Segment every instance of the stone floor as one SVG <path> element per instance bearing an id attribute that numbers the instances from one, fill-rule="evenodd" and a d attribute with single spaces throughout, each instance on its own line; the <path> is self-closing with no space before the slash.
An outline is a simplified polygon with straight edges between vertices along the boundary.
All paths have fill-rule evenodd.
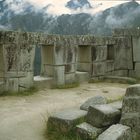
<path id="1" fill-rule="evenodd" d="M 0 97 L 0 140 L 46 140 L 45 136 L 46 124 L 49 115 L 54 112 L 68 108 L 78 107 L 85 101 L 89 98 L 97 95 L 101 95 L 106 97 L 110 100 L 118 99 L 119 98 L 125 94 L 126 87 L 128 87 L 128 85 L 111 83 L 104 83 L 92 84 L 84 83 L 79 86 L 79 87 L 71 89 L 45 89 L 41 90 L 33 95 L 29 96 L 11 97 L 10 96 L 4 97 Z"/>

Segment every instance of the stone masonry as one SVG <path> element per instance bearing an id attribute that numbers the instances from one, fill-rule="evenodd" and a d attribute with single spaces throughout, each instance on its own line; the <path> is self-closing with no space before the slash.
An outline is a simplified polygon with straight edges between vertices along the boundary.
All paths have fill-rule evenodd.
<path id="1" fill-rule="evenodd" d="M 7 91 L 12 91 L 16 92 L 24 90 L 30 88 L 33 84 L 34 69 L 33 66 L 35 51 L 35 46 L 41 46 L 41 55 L 42 59 L 41 68 L 41 75 L 45 77 L 53 77 L 53 84 L 57 86 L 62 85 L 69 84 L 77 82 L 76 74 L 86 73 L 86 80 L 88 80 L 87 78 L 96 78 L 106 76 L 112 76 L 135 77 L 140 77 L 139 73 L 140 71 L 140 54 L 139 56 L 140 48 L 140 29 L 120 29 L 114 31 L 113 35 L 109 37 L 98 37 L 91 35 L 79 36 L 49 35 L 41 33 L 14 32 L 12 31 L 0 31 L 0 92 Z"/>

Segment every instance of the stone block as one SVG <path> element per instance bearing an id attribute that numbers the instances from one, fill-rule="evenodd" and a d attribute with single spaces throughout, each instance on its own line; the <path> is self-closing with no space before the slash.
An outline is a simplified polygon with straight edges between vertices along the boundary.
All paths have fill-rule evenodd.
<path id="1" fill-rule="evenodd" d="M 116 70 L 111 73 L 115 76 L 117 76 L 128 77 L 128 70 Z"/>
<path id="2" fill-rule="evenodd" d="M 122 109 L 122 101 L 117 101 L 115 102 L 107 104 L 121 111 Z"/>
<path id="3" fill-rule="evenodd" d="M 109 126 L 113 124 L 118 123 L 120 120 L 121 114 L 119 110 L 110 106 L 111 105 L 103 104 L 105 105 L 100 105 L 90 106 L 89 109 L 87 116 L 87 122 L 94 126 L 99 128 Z"/>
<path id="4" fill-rule="evenodd" d="M 119 124 L 115 124 L 117 125 L 113 125 L 111 126 L 105 131 L 100 135 L 99 136 L 97 139 L 98 140 L 132 140 L 131 128 L 127 126 Z"/>
<path id="5" fill-rule="evenodd" d="M 106 63 L 104 62 L 94 62 L 93 65 L 93 71 L 92 75 L 95 76 L 104 76 L 105 74 L 106 67 Z"/>
<path id="6" fill-rule="evenodd" d="M 92 106 L 100 104 L 106 104 L 107 103 L 107 99 L 105 97 L 101 96 L 96 96 L 91 98 L 90 98 L 81 105 L 80 108 L 81 110 L 85 110 L 88 111 L 89 106 Z"/>
<path id="7" fill-rule="evenodd" d="M 20 77 L 19 80 L 18 87 L 19 85 L 19 91 L 23 91 L 28 89 L 33 86 L 33 80 L 34 82 L 33 77 L 34 79 L 33 74 L 33 72 L 27 72 L 25 76 L 24 77 Z"/>
<path id="8" fill-rule="evenodd" d="M 76 55 L 77 51 L 76 53 L 76 47 L 72 46 L 74 47 L 67 47 L 64 55 L 66 56 L 65 63 L 67 64 L 71 63 L 75 63 L 76 61 Z"/>
<path id="9" fill-rule="evenodd" d="M 133 138 L 135 140 L 139 140 L 140 136 L 140 84 L 135 84 L 137 85 L 133 85 L 127 88 L 125 96 L 123 100 L 122 115 L 121 120 L 120 122 L 125 125 L 130 126 L 132 128 L 132 132 Z"/>
<path id="10" fill-rule="evenodd" d="M 100 46 L 96 47 L 96 61 L 105 61 L 107 58 L 107 46 Z"/>
<path id="11" fill-rule="evenodd" d="M 140 78 L 140 62 L 138 63 L 137 61 L 135 64 L 135 71 L 134 69 L 135 73 L 135 77 Z"/>
<path id="12" fill-rule="evenodd" d="M 80 124 L 80 123 L 84 122 L 85 118 L 85 116 L 88 114 L 86 113 L 88 112 L 77 109 L 70 109 L 68 110 L 68 109 L 60 112 L 58 112 L 50 116 L 48 120 L 48 129 L 50 128 L 61 133 L 67 133 L 69 132 L 76 127 L 76 125 Z"/>
<path id="13" fill-rule="evenodd" d="M 115 61 L 114 65 L 115 63 L 114 67 L 115 65 L 115 70 L 121 70 L 119 69 L 123 70 L 128 69 L 133 69 L 133 65 L 132 50 L 131 39 L 129 38 L 118 38 L 116 43 L 117 45 L 115 47 Z"/>
<path id="14" fill-rule="evenodd" d="M 78 49 L 78 62 L 82 63 L 86 63 L 86 62 L 90 63 L 91 61 L 91 47 L 90 46 L 86 46 L 82 45 L 84 46 L 79 46 Z"/>
<path id="15" fill-rule="evenodd" d="M 76 74 L 74 73 L 68 73 L 70 74 L 65 74 L 65 84 L 70 84 L 76 82 Z"/>
<path id="16" fill-rule="evenodd" d="M 66 58 L 65 54 L 66 48 L 61 46 L 55 46 L 54 51 L 54 64 L 57 65 L 64 65 L 65 63 Z"/>
<path id="17" fill-rule="evenodd" d="M 25 71 L 30 72 L 28 71 L 33 71 L 34 67 L 34 63 L 35 51 L 35 45 L 27 45 L 25 49 L 24 45 L 22 46 L 21 44 L 20 50 L 20 54 L 18 62 L 20 62 L 16 64 L 18 64 L 18 69 L 21 71 Z"/>
<path id="18" fill-rule="evenodd" d="M 134 60 L 135 62 L 140 61 L 140 46 L 139 48 L 140 44 L 140 37 L 133 37 L 133 54 Z"/>
<path id="19" fill-rule="evenodd" d="M 74 72 L 72 73 L 76 72 L 76 64 L 66 64 L 65 67 L 65 73 L 68 74 L 66 73 L 71 73 Z"/>
<path id="20" fill-rule="evenodd" d="M 18 92 L 19 86 L 19 79 L 17 78 L 6 78 L 5 83 L 5 91 L 16 92 Z"/>
<path id="21" fill-rule="evenodd" d="M 86 62 L 88 63 L 80 62 L 78 62 L 77 67 L 77 71 L 86 72 L 90 72 L 91 70 L 91 63 Z"/>
<path id="22" fill-rule="evenodd" d="M 76 79 L 78 82 L 82 82 L 89 81 L 89 73 L 88 72 L 84 72 L 76 71 Z"/>
<path id="23" fill-rule="evenodd" d="M 55 66 L 54 71 L 54 81 L 55 83 L 53 84 L 58 85 L 64 85 L 65 83 L 65 66 Z"/>
<path id="24" fill-rule="evenodd" d="M 115 71 L 114 70 L 114 61 L 110 61 L 112 60 L 106 62 L 106 70 L 104 71 L 109 72 Z"/>
<path id="25" fill-rule="evenodd" d="M 94 127 L 91 125 L 85 122 L 81 124 L 76 126 L 76 132 L 79 138 L 80 136 L 81 140 L 91 140 L 96 139 L 98 135 L 102 133 L 104 130 L 103 128 L 98 128 Z"/>

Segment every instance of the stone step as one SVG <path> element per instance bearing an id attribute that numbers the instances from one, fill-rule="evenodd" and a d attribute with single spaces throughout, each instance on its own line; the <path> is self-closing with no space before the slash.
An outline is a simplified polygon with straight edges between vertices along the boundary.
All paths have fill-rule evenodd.
<path id="1" fill-rule="evenodd" d="M 84 82 L 89 80 L 89 73 L 87 72 L 76 71 L 76 78 L 78 82 Z"/>
<path id="2" fill-rule="evenodd" d="M 121 112 L 117 109 L 112 107 L 112 106 L 105 104 L 104 105 L 100 105 L 90 106 L 89 109 L 87 116 L 87 122 L 93 126 L 100 128 L 104 127 L 109 126 L 111 125 L 119 122 L 121 116 Z"/>
<path id="3" fill-rule="evenodd" d="M 105 129 L 101 128 L 103 129 L 94 127 L 93 126 L 85 122 L 81 124 L 76 126 L 76 131 L 78 138 L 79 136 L 81 140 L 91 140 L 96 139 L 98 135 L 102 133 Z"/>
<path id="4" fill-rule="evenodd" d="M 87 114 L 87 111 L 85 111 L 77 109 L 66 109 L 68 110 L 64 110 L 60 112 L 55 113 L 51 116 L 49 117 L 48 122 L 48 129 L 53 129 L 51 130 L 57 131 L 63 133 L 67 133 L 71 131 L 75 126 L 76 128 L 76 125 L 81 123 L 85 121 L 85 118 Z"/>
<path id="5" fill-rule="evenodd" d="M 107 103 L 107 99 L 105 97 L 101 96 L 96 96 L 91 98 L 90 98 L 81 105 L 80 108 L 81 110 L 85 110 L 88 111 L 89 106 L 91 106 L 99 104 L 106 104 Z"/>
<path id="6" fill-rule="evenodd" d="M 97 139 L 98 140 L 132 140 L 131 128 L 127 126 L 119 124 L 115 124 L 117 125 L 113 125 L 111 126 L 105 131 L 100 135 L 99 136 Z"/>

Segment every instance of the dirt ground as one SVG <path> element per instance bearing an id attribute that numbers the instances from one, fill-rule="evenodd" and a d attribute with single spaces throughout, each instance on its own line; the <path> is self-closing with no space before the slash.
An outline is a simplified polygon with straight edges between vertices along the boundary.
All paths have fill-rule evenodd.
<path id="1" fill-rule="evenodd" d="M 30 96 L 12 97 L 9 96 L 5 97 L 0 97 L 0 140 L 46 140 L 45 135 L 47 118 L 51 113 L 67 108 L 78 107 L 86 100 L 91 97 L 98 95 L 102 95 L 106 97 L 110 100 L 118 99 L 119 98 L 125 94 L 126 87 L 128 87 L 128 85 L 111 83 L 104 83 L 92 84 L 84 83 L 79 86 L 79 87 L 71 89 L 44 89 Z"/>

